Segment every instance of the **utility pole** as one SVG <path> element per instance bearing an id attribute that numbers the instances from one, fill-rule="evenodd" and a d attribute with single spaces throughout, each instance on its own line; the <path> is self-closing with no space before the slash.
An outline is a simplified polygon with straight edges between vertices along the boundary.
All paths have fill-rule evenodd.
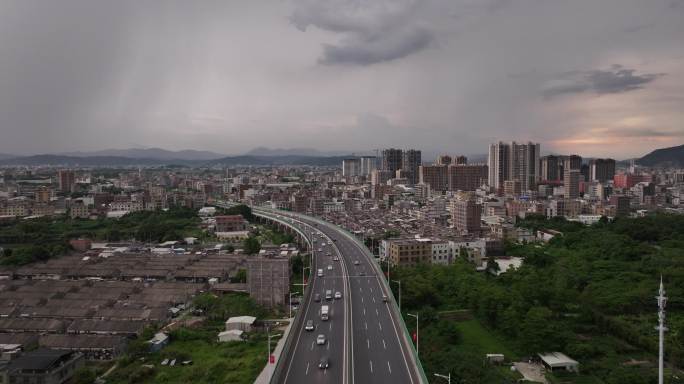
<path id="1" fill-rule="evenodd" d="M 659 325 L 655 327 L 659 332 L 659 357 L 658 366 L 659 370 L 658 377 L 658 384 L 663 384 L 664 382 L 663 376 L 664 364 L 664 333 L 668 330 L 665 326 L 665 310 L 667 299 L 664 288 L 661 275 L 659 291 L 659 295 L 656 297 L 658 304 L 659 309 L 658 314 Z"/>

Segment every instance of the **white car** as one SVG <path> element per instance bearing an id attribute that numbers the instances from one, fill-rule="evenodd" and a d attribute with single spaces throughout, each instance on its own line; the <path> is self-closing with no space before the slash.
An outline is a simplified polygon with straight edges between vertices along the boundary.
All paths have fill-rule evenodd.
<path id="1" fill-rule="evenodd" d="M 355 260 L 354 263 L 354 265 L 359 265 L 360 264 L 359 260 Z"/>
<path id="2" fill-rule="evenodd" d="M 313 321 L 314 320 L 308 320 L 305 326 L 305 330 L 308 331 L 313 331 L 315 328 Z"/>
<path id="3" fill-rule="evenodd" d="M 339 259 L 336 255 L 334 258 L 333 256 L 333 261 L 339 261 Z"/>
<path id="4" fill-rule="evenodd" d="M 321 334 L 319 334 L 316 341 L 317 345 L 324 345 L 326 343 L 326 339 L 325 335 Z"/>
<path id="5" fill-rule="evenodd" d="M 330 271 L 334 270 L 333 269 L 332 265 L 328 265 L 327 269 Z"/>
<path id="6" fill-rule="evenodd" d="M 341 299 L 342 297 L 342 295 L 340 291 L 337 291 L 334 296 L 335 299 Z"/>

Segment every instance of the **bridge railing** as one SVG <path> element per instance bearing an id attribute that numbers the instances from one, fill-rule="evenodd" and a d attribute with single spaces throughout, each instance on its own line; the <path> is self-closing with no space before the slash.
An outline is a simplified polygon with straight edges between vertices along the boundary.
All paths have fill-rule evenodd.
<path id="1" fill-rule="evenodd" d="M 298 334 L 298 330 L 302 328 L 305 320 L 303 307 L 300 304 L 300 308 L 296 313 L 291 325 L 290 331 L 281 351 L 280 357 L 277 361 L 271 377 L 269 383 L 274 384 L 279 383 L 287 367 L 287 363 L 288 359 L 283 357 L 290 356 L 294 353 L 295 340 Z M 288 226 L 297 232 L 309 245 L 310 249 L 313 249 L 313 244 L 308 236 L 290 223 L 264 213 L 253 211 L 253 214 L 262 218 L 280 223 Z M 311 294 L 311 284 L 307 284 L 303 289 L 302 303 L 307 303 Z M 270 214 L 275 216 L 275 213 Z M 311 269 L 309 273 L 311 276 Z M 270 365 L 270 356 L 269 363 Z"/>

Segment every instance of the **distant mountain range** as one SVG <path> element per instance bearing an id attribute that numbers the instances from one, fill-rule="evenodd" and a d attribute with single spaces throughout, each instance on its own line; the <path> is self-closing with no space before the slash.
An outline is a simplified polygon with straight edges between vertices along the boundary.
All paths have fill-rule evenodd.
<path id="1" fill-rule="evenodd" d="M 228 156 L 208 151 L 190 150 L 172 151 L 158 148 L 136 149 L 113 149 L 89 152 L 76 152 L 56 154 L 46 154 L 26 156 L 18 156 L 6 154 L 0 154 L 0 165 L 19 165 L 36 166 L 41 165 L 64 166 L 151 166 L 174 165 L 199 166 L 239 166 L 303 165 L 316 166 L 339 166 L 344 158 L 352 156 L 351 152 L 335 151 L 326 152 L 309 148 L 284 149 L 259 147 L 251 150 L 243 155 Z M 661 166 L 684 167 L 684 145 L 674 147 L 658 149 L 636 160 L 637 164 L 645 166 Z M 486 162 L 486 155 L 469 155 L 469 163 Z M 360 151 L 352 155 L 358 156 L 372 154 L 368 151 L 364 152 Z M 430 162 L 425 157 L 423 161 Z"/>
<path id="2" fill-rule="evenodd" d="M 208 160 L 165 159 L 124 157 L 120 156 L 77 156 L 51 155 L 47 154 L 0 159 L 0 165 L 13 166 L 55 166 L 74 167 L 78 166 L 89 167 L 110 167 L 153 166 L 176 165 L 201 167 L 218 166 L 267 166 L 290 165 L 326 166 L 339 166 L 345 156 L 330 156 L 326 157 L 289 155 L 279 156 L 253 156 L 249 155 L 231 156 Z"/>
<path id="3" fill-rule="evenodd" d="M 303 165 L 316 166 L 332 166 L 341 164 L 342 159 L 351 156 L 343 152 L 324 152 L 313 149 L 304 148 L 294 149 L 273 149 L 262 147 L 251 150 L 244 155 L 228 156 L 208 151 L 189 150 L 173 151 L 157 148 L 135 149 L 112 149 L 97 151 L 32 155 L 28 156 L 0 155 L 0 165 L 19 165 L 34 166 L 47 165 L 71 167 L 76 166 L 101 166 L 105 167 L 118 166 L 151 166 L 174 165 L 197 166 L 239 166 Z"/>
<path id="4" fill-rule="evenodd" d="M 683 145 L 673 147 L 657 149 L 642 157 L 636 160 L 637 164 L 644 166 L 655 167 L 653 166 L 666 167 L 684 167 L 684 145 Z"/>
<path id="5" fill-rule="evenodd" d="M 61 153 L 56 155 L 75 157 L 119 157 L 139 159 L 177 160 L 187 160 L 191 161 L 198 160 L 210 160 L 220 158 L 226 155 L 208 151 L 190 150 L 171 151 L 159 148 L 145 148 L 143 149 L 110 149 L 97 151 Z"/>
<path id="6" fill-rule="evenodd" d="M 291 155 L 269 156 L 261 156 L 244 155 L 240 156 L 230 156 L 210 161 L 205 165 L 212 166 L 234 166 L 239 165 L 262 166 L 296 165 L 317 166 L 340 166 L 343 159 L 350 157 L 348 156 L 311 156 Z"/>
<path id="7" fill-rule="evenodd" d="M 76 156 L 54 155 L 47 154 L 45 155 L 36 155 L 10 158 L 8 159 L 0 159 L 0 165 L 33 166 L 63 166 L 67 167 L 80 166 L 148 166 L 173 164 L 184 165 L 192 165 L 193 161 L 183 160 L 169 160 L 142 158 L 132 158 L 117 156 Z"/>
<path id="8" fill-rule="evenodd" d="M 356 152 L 346 151 L 322 151 L 310 148 L 297 148 L 287 149 L 277 148 L 257 147 L 245 153 L 246 156 L 295 156 L 318 157 L 351 156 L 352 152 L 357 156 L 368 155 L 372 154 L 368 151 L 360 151 Z"/>

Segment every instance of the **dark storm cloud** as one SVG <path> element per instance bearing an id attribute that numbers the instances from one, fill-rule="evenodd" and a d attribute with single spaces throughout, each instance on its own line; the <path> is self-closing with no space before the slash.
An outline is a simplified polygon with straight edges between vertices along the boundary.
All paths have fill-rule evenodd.
<path id="1" fill-rule="evenodd" d="M 434 41 L 435 37 L 428 27 L 422 23 L 420 3 L 405 1 L 388 2 L 384 1 L 371 2 L 365 1 L 313 1 L 304 0 L 298 1 L 290 20 L 301 32 L 311 26 L 330 32 L 342 34 L 343 38 L 337 44 L 323 44 L 323 53 L 317 62 L 327 65 L 343 64 L 360 65 L 367 65 L 400 59 L 428 48 Z"/>
<path id="2" fill-rule="evenodd" d="M 653 81 L 664 74 L 635 74 L 636 70 L 624 68 L 619 65 L 614 65 L 608 70 L 597 70 L 573 72 L 569 72 L 549 83 L 542 93 L 546 98 L 564 94 L 591 92 L 598 94 L 610 94 L 626 92 L 641 89 L 647 84 Z"/>
<path id="3" fill-rule="evenodd" d="M 351 39 L 340 45 L 325 44 L 323 47 L 324 51 L 323 56 L 319 59 L 319 63 L 328 65 L 343 64 L 368 65 L 385 61 L 389 61 L 399 59 L 420 51 L 428 47 L 433 42 L 433 35 L 427 30 L 419 28 L 412 30 L 393 34 L 389 36 L 378 39 L 367 40 L 365 39 Z"/>

